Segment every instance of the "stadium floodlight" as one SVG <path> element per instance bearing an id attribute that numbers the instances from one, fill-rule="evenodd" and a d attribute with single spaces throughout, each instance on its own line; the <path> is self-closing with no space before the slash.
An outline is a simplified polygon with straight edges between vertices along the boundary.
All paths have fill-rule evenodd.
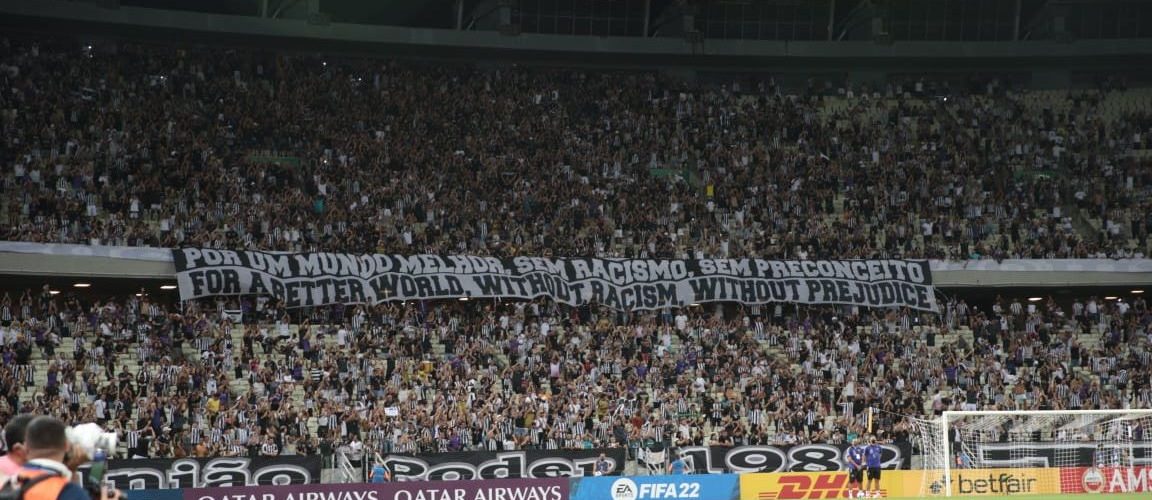
<path id="1" fill-rule="evenodd" d="M 177 287 L 178 286 L 169 284 L 167 285 L 161 285 L 160 288 L 162 290 L 173 290 L 177 288 Z"/>
<path id="2" fill-rule="evenodd" d="M 1145 491 L 1152 466 L 1152 426 L 1152 409 L 1110 410 L 992 411 L 945 411 L 941 417 L 933 419 L 908 418 L 914 429 L 914 444 L 922 450 L 924 474 L 920 493 L 923 498 L 934 496 L 964 496 L 982 492 L 1002 495 L 1091 493 Z"/>
<path id="3" fill-rule="evenodd" d="M 1131 293 L 1134 294 L 1143 294 L 1145 290 L 1139 289 L 1135 290 L 1131 290 Z"/>
<path id="4" fill-rule="evenodd" d="M 1044 299 L 1041 297 L 1031 297 L 1027 299 L 1029 300 L 1027 301 L 1034 302 L 1038 302 Z"/>
<path id="5" fill-rule="evenodd" d="M 89 283 L 75 283 L 73 286 L 76 288 L 87 288 L 91 286 L 91 284 Z"/>

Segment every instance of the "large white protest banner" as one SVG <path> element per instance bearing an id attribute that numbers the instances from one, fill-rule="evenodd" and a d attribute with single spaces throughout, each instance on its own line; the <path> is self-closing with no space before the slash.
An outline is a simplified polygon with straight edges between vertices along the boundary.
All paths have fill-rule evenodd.
<path id="1" fill-rule="evenodd" d="M 750 259 L 700 259 L 686 260 L 517 257 L 507 258 L 468 256 L 302 253 L 297 254 L 188 248 L 172 250 L 182 300 L 221 295 L 270 295 L 284 301 L 288 308 L 338 304 L 373 304 L 394 300 L 546 297 L 570 305 L 600 304 L 622 310 L 648 310 L 710 302 L 764 303 L 847 304 L 874 307 L 906 307 L 927 311 L 938 310 L 928 262 L 907 260 L 819 260 L 789 261 Z"/>

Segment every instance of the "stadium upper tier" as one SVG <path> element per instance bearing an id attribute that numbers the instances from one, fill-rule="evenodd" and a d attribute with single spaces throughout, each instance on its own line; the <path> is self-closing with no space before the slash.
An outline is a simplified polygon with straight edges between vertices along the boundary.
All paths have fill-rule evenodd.
<path id="1" fill-rule="evenodd" d="M 307 251 L 698 257 L 854 257 L 1005 258 L 1124 257 L 1148 255 L 1149 206 L 1152 91 L 1111 86 L 1087 91 L 1029 92 L 988 81 L 973 92 L 913 81 L 872 89 L 820 82 L 794 93 L 751 78 L 720 86 L 685 84 L 654 74 L 499 67 L 489 69 L 121 44 L 114 53 L 56 40 L 7 40 L 2 47 L 0 239 L 138 246 L 202 246 Z"/>

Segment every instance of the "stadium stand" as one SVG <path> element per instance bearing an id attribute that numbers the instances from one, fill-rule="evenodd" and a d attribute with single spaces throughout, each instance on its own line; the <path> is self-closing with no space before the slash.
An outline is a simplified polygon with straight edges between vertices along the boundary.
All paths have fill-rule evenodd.
<path id="1" fill-rule="evenodd" d="M 654 74 L 516 68 L 489 69 L 123 45 L 114 53 L 82 49 L 68 42 L 7 40 L 3 54 L 4 161 L 0 237 L 7 240 L 118 245 L 513 255 L 709 257 L 924 257 L 945 259 L 1127 257 L 1148 255 L 1149 205 L 1149 90 L 1110 85 L 1088 90 L 1035 93 L 990 80 L 960 90 L 918 81 L 871 89 L 830 82 L 792 93 L 767 80 L 711 86 L 682 84 Z"/>
<path id="2" fill-rule="evenodd" d="M 393 304 L 366 309 L 316 308 L 300 325 L 292 325 L 284 311 L 268 301 L 193 303 L 178 313 L 142 297 L 86 305 L 75 299 L 35 298 L 29 292 L 16 300 L 5 297 L 0 315 L 5 318 L 2 378 L 5 412 L 53 413 L 73 422 L 99 420 L 124 433 L 124 456 L 202 456 L 258 454 L 266 436 L 276 444 L 275 453 L 306 454 L 359 441 L 380 452 L 632 446 L 649 439 L 677 444 L 778 444 L 840 441 L 864 428 L 863 409 L 872 406 L 899 414 L 928 415 L 969 405 L 990 409 L 1080 409 L 1144 407 L 1152 403 L 1149 355 L 1152 317 L 1142 296 L 1132 301 L 1078 300 L 1069 312 L 1050 299 L 1041 303 L 999 298 L 990 312 L 971 309 L 962 301 L 948 303 L 943 315 L 785 307 L 750 307 L 730 321 L 710 307 L 627 316 L 612 311 L 577 310 L 540 301 L 528 303 Z M 898 437 L 907 430 L 888 414 L 880 417 Z M 248 323 L 232 323 L 230 311 L 242 311 Z"/>
<path id="3" fill-rule="evenodd" d="M 1149 255 L 1152 91 L 1110 83 L 1093 88 L 1040 93 L 988 78 L 958 89 L 916 79 L 871 89 L 836 81 L 793 91 L 764 78 L 717 85 L 685 84 L 654 73 L 452 66 L 121 44 L 115 52 L 88 49 L 64 40 L 11 38 L 2 42 L 0 239 L 48 243 L 314 251 L 654 257 L 889 258 L 1129 258 Z M 987 312 L 954 300 L 939 315 L 833 307 L 751 306 L 727 317 L 712 306 L 634 314 L 537 302 L 410 303 L 288 311 L 263 298 L 186 303 L 179 309 L 144 296 L 90 303 L 44 291 L 6 294 L 0 307 L 4 366 L 0 368 L 1 413 L 50 412 L 70 422 L 101 421 L 123 432 L 124 457 L 326 453 L 355 439 L 380 452 L 631 446 L 648 439 L 684 444 L 839 442 L 860 430 L 865 406 L 920 416 L 960 407 L 1027 409 L 1148 407 L 1152 402 L 1149 312 L 1142 296 L 1129 302 L 1087 297 L 1069 312 L 1050 300 L 1003 299 Z M 907 430 L 890 420 L 884 425 L 900 438 Z"/>

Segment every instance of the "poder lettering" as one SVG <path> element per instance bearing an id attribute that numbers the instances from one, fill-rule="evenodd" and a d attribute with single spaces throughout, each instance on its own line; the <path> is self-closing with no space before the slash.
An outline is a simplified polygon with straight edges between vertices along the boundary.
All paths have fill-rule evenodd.
<path id="1" fill-rule="evenodd" d="M 182 300 L 221 295 L 271 295 L 286 302 L 287 307 L 317 306 L 332 304 L 374 304 L 391 300 L 478 298 L 509 298 L 530 299 L 543 296 L 573 306 L 595 303 L 621 310 L 649 310 L 708 302 L 733 301 L 747 304 L 777 302 L 816 304 L 849 304 L 878 307 L 903 306 L 929 311 L 938 310 L 927 261 L 870 260 L 773 261 L 758 259 L 710 259 L 690 260 L 514 257 L 505 260 L 491 257 L 420 255 L 362 255 L 319 253 L 293 254 L 189 248 L 172 250 Z"/>
<path id="2" fill-rule="evenodd" d="M 504 478 L 541 478 L 583 476 L 591 476 L 598 458 L 595 454 L 582 458 L 574 456 L 554 456 L 532 452 L 518 451 L 487 454 L 477 453 L 467 457 L 456 455 L 444 462 L 436 462 L 441 456 L 414 457 L 405 455 L 390 455 L 383 458 L 397 480 L 428 480 L 432 481 Z M 624 456 L 610 451 L 607 458 L 613 471 L 618 470 Z M 476 463 L 465 462 L 461 459 L 473 459 Z"/>
<path id="3" fill-rule="evenodd" d="M 395 493 L 392 500 L 564 500 L 560 486 L 552 486 L 548 487 L 523 487 L 515 488 L 503 487 L 481 488 L 471 491 L 459 488 L 424 488 L 412 490 L 400 490 Z"/>

